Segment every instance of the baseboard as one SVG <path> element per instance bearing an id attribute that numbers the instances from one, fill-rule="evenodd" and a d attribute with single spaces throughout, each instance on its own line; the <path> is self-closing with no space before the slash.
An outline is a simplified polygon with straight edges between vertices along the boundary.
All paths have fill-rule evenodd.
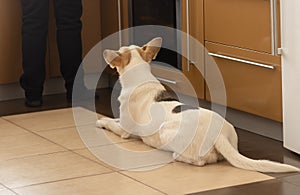
<path id="1" fill-rule="evenodd" d="M 266 118 L 255 115 L 227 107 L 226 110 L 226 119 L 237 128 L 239 128 L 250 132 L 270 138 L 280 141 L 283 141 L 283 126 L 281 122 L 276 121 Z M 200 106 L 208 109 L 211 107 L 211 103 L 206 101 L 200 100 Z"/>
<path id="2" fill-rule="evenodd" d="M 283 141 L 283 126 L 281 122 L 276 121 L 258 116 L 254 115 L 244 112 L 228 108 L 226 116 L 227 120 L 231 122 L 235 127 L 255 133 L 263 136 L 271 138 L 276 140 Z"/>
<path id="3" fill-rule="evenodd" d="M 16 99 L 24 98 L 24 92 L 22 88 L 20 87 L 19 83 L 12 83 L 10 84 L 1 84 L 0 87 L 0 101 L 4 101 Z M 56 77 L 58 78 L 52 78 L 48 80 L 45 81 L 44 88 L 44 95 L 49 95 L 63 93 L 65 92 L 64 84 L 64 80 L 60 77 Z M 97 74 L 89 74 L 85 76 L 85 85 L 90 89 L 94 88 L 95 84 L 97 87 L 97 89 L 101 88 L 105 88 L 109 87 L 109 76 L 106 74 L 102 74 L 100 79 L 98 80 L 99 75 Z M 99 81 L 96 84 L 95 81 Z"/>

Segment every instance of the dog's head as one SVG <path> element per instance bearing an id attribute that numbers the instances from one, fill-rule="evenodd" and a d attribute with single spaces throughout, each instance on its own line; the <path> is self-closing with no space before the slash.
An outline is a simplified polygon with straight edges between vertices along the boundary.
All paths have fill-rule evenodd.
<path id="1" fill-rule="evenodd" d="M 150 63 L 157 55 L 161 47 L 162 43 L 162 38 L 158 37 L 153 39 L 143 46 L 141 47 L 134 45 L 129 46 L 125 47 L 121 47 L 118 51 L 110 50 L 105 50 L 103 53 L 104 58 L 107 64 L 112 68 L 116 68 L 119 74 L 120 75 L 126 71 L 131 66 L 133 66 L 137 64 L 141 64 L 144 62 Z"/>

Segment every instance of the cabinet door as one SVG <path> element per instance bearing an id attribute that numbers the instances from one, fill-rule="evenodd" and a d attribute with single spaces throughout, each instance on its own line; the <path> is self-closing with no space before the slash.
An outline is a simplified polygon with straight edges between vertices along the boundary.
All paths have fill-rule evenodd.
<path id="1" fill-rule="evenodd" d="M 83 14 L 81 19 L 83 25 L 82 34 L 83 54 L 83 58 L 101 39 L 101 31 L 100 8 L 100 0 L 83 0 Z M 56 41 L 56 33 L 55 20 L 53 12 L 53 6 L 51 6 L 50 14 L 49 35 L 49 45 L 50 65 L 49 69 L 50 77 L 60 76 L 60 68 L 59 64 L 60 64 L 59 58 Z"/>
<path id="2" fill-rule="evenodd" d="M 270 0 L 205 0 L 204 8 L 205 12 L 205 40 L 248 49 L 270 53 L 272 52 L 271 33 L 271 17 Z"/>
<path id="3" fill-rule="evenodd" d="M 214 59 L 223 77 L 227 99 L 227 106 L 236 109 L 278 121 L 282 121 L 282 104 L 281 81 L 281 72 L 280 59 L 279 57 L 275 57 L 269 54 L 254 52 L 218 44 L 206 42 L 206 46 L 210 53 L 209 53 Z M 206 77 L 209 79 L 215 76 L 210 70 L 211 64 L 206 64 Z M 214 97 L 214 103 L 221 103 L 218 99 Z M 207 93 L 206 97 L 210 102 L 211 100 L 209 93 Z M 257 65 L 267 65 L 265 68 Z M 252 65 L 247 62 L 254 62 Z M 214 90 L 219 90 L 218 88 L 214 88 Z"/>
<path id="4" fill-rule="evenodd" d="M 0 5 L 0 65 L 0 84 L 16 82 L 18 81 L 22 71 L 22 64 L 21 37 L 22 15 L 21 4 L 19 0 L 1 0 Z"/>
<path id="5" fill-rule="evenodd" d="M 190 59 L 183 58 L 182 65 L 182 70 L 184 74 L 189 80 L 193 86 L 198 98 L 204 99 L 204 79 L 202 74 L 198 69 L 202 69 L 204 74 L 204 46 L 200 48 L 195 46 L 192 40 L 194 39 L 197 40 L 200 44 L 204 44 L 204 34 L 203 27 L 204 29 L 203 20 L 203 0 L 188 0 L 190 1 L 182 0 L 182 31 L 187 32 L 193 39 L 186 40 L 183 40 L 183 51 Z M 198 59 L 194 61 L 201 62 L 197 66 L 193 63 L 193 59 Z M 187 44 L 190 47 L 187 51 Z M 186 53 L 189 52 L 189 54 Z"/>

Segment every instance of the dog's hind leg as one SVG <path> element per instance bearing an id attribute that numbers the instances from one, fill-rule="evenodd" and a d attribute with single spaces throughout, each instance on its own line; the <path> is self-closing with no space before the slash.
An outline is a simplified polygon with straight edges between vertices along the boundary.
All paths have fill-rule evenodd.
<path id="1" fill-rule="evenodd" d="M 177 161 L 184 162 L 190 164 L 192 164 L 198 166 L 204 166 L 206 163 L 206 161 L 202 160 L 195 160 L 187 158 L 178 154 L 174 152 L 173 154 L 173 158 Z"/>
<path id="2" fill-rule="evenodd" d="M 121 128 L 119 121 L 119 119 L 117 119 L 107 118 L 105 117 L 98 120 L 97 119 L 96 125 L 97 127 L 109 130 L 113 132 L 121 137 L 125 139 L 130 137 L 130 133 Z"/>

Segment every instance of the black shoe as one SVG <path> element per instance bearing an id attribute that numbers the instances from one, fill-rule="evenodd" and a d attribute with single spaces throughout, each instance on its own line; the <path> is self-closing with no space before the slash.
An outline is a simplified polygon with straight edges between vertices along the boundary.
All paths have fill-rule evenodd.
<path id="1" fill-rule="evenodd" d="M 25 105 L 28 107 L 38 107 L 42 106 L 43 103 L 41 99 L 37 100 L 32 100 L 26 99 L 25 101 Z"/>

